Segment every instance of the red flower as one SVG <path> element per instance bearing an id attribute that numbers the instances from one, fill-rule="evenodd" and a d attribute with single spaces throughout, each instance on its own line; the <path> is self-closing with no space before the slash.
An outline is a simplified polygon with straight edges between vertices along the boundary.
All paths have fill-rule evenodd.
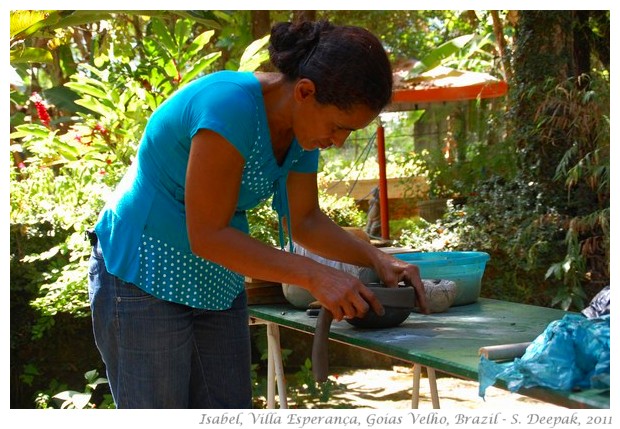
<path id="1" fill-rule="evenodd" d="M 98 131 L 101 135 L 105 136 L 109 133 L 108 132 L 102 125 L 98 123 L 95 127 L 94 130 Z"/>
<path id="2" fill-rule="evenodd" d="M 47 127 L 49 127 L 51 119 L 49 115 L 41 97 L 37 92 L 33 92 L 30 99 L 34 104 L 36 108 L 38 116 L 41 122 Z"/>

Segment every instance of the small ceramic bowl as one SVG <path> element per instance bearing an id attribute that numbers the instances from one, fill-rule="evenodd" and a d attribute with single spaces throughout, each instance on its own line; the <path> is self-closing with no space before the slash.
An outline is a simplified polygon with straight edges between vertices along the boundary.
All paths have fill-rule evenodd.
<path id="1" fill-rule="evenodd" d="M 351 325 L 361 328 L 369 328 L 373 329 L 394 327 L 399 325 L 406 320 L 413 310 L 415 306 L 415 292 L 413 288 L 409 286 L 401 286 L 397 288 L 389 288 L 377 283 L 367 285 L 375 294 L 382 303 L 385 311 L 384 315 L 380 316 L 371 309 L 361 318 L 344 319 Z M 389 303 L 398 303 L 398 306 L 393 306 Z"/>

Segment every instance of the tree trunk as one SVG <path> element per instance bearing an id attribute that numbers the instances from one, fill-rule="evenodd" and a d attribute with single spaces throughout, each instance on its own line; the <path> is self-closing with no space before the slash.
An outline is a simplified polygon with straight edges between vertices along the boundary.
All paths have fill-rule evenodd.
<path id="1" fill-rule="evenodd" d="M 261 38 L 270 33 L 271 26 L 270 19 L 270 14 L 269 10 L 259 10 L 257 11 L 251 11 L 252 35 L 253 39 L 256 40 Z"/>
<path id="2" fill-rule="evenodd" d="M 498 11 L 492 10 L 491 14 L 493 22 L 493 31 L 496 39 L 497 47 L 504 78 L 506 81 L 510 81 L 512 78 L 512 71 L 510 63 L 510 59 L 507 50 L 507 45 L 506 41 L 504 37 L 504 26 L 500 17 Z"/>
<path id="3" fill-rule="evenodd" d="M 575 66 L 574 75 L 577 77 L 590 72 L 591 68 L 591 60 L 590 62 L 591 50 L 589 40 L 590 28 L 588 27 L 589 11 L 575 11 L 576 22 L 574 28 L 574 42 L 573 53 Z"/>
<path id="4" fill-rule="evenodd" d="M 521 11 L 516 37 L 517 41 L 514 53 L 511 116 L 513 120 L 512 133 L 518 146 L 524 155 L 522 167 L 544 182 L 552 180 L 560 158 L 571 143 L 556 138 L 554 147 L 544 147 L 542 136 L 545 131 L 540 128 L 541 123 L 539 107 L 543 105 L 547 93 L 559 84 L 564 82 L 575 73 L 573 50 L 573 32 L 575 16 L 573 11 L 530 11 Z"/>

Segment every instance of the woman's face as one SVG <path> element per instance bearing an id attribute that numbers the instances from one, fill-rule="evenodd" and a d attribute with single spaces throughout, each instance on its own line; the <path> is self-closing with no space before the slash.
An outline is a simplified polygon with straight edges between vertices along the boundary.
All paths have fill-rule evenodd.
<path id="1" fill-rule="evenodd" d="M 365 105 L 356 105 L 349 110 L 344 111 L 333 105 L 318 104 L 312 93 L 301 99 L 294 115 L 293 130 L 300 146 L 305 150 L 324 149 L 334 146 L 341 147 L 352 131 L 364 128 L 374 120 L 378 113 L 373 111 Z"/>

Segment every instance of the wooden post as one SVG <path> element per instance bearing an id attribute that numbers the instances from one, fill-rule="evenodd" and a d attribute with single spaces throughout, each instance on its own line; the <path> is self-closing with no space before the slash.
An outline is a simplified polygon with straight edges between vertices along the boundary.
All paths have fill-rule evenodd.
<path id="1" fill-rule="evenodd" d="M 388 193 L 386 166 L 385 143 L 385 137 L 384 128 L 381 122 L 379 122 L 377 130 L 377 144 L 378 152 L 379 174 L 379 198 L 381 222 L 381 235 L 384 240 L 389 240 L 389 216 Z"/>

